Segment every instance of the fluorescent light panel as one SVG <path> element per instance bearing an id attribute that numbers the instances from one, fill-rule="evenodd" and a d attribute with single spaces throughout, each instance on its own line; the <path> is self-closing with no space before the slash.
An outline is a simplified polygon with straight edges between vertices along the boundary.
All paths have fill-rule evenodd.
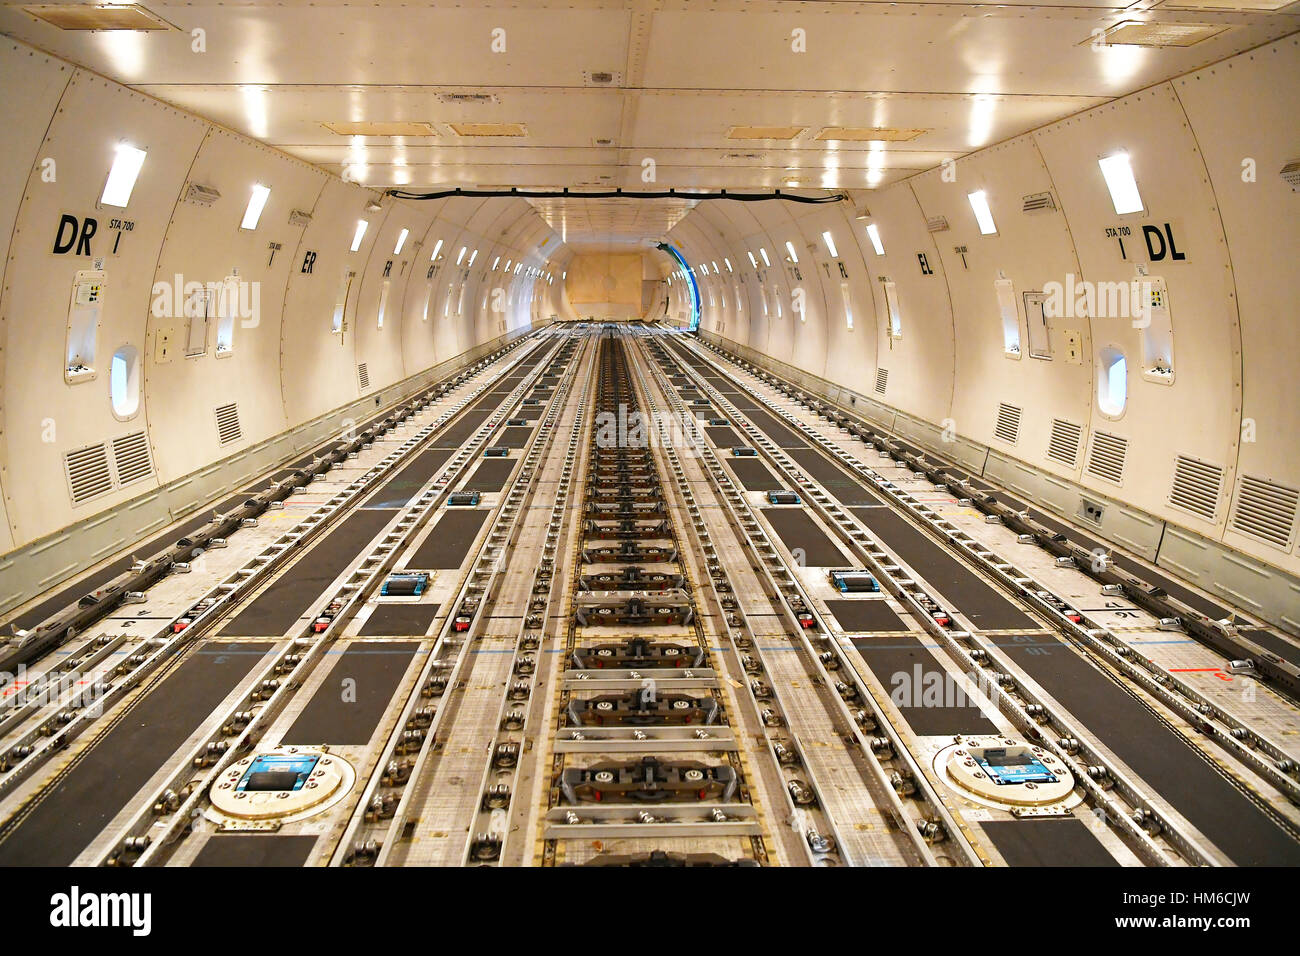
<path id="1" fill-rule="evenodd" d="M 1142 211 L 1144 207 L 1132 170 L 1128 153 L 1120 152 L 1099 160 L 1099 165 L 1109 191 L 1115 211 L 1120 215 Z"/>
<path id="2" fill-rule="evenodd" d="M 368 227 L 368 222 L 362 219 L 357 221 L 357 225 L 353 240 L 350 249 L 351 252 L 356 252 L 359 248 Z"/>
<path id="3" fill-rule="evenodd" d="M 991 235 L 997 232 L 996 226 L 988 203 L 986 193 L 984 189 L 968 194 L 969 201 L 976 218 L 981 235 Z"/>
<path id="4" fill-rule="evenodd" d="M 877 224 L 872 223 L 867 225 L 866 231 L 871 242 L 876 255 L 882 257 L 885 253 Z"/>
<path id="5" fill-rule="evenodd" d="M 255 230 L 270 194 L 270 188 L 255 183 L 252 187 L 252 193 L 242 219 L 240 229 Z"/>
<path id="6" fill-rule="evenodd" d="M 837 248 L 832 234 L 829 230 L 822 233 L 822 238 L 832 259 L 839 259 Z"/>
<path id="7" fill-rule="evenodd" d="M 114 160 L 100 201 L 102 205 L 123 208 L 127 206 L 132 191 L 146 156 L 146 150 L 137 148 L 125 143 L 119 143 L 116 148 Z"/>
<path id="8" fill-rule="evenodd" d="M 393 251 L 393 255 L 398 255 L 400 254 L 409 235 L 409 229 L 403 228 L 400 232 Z"/>

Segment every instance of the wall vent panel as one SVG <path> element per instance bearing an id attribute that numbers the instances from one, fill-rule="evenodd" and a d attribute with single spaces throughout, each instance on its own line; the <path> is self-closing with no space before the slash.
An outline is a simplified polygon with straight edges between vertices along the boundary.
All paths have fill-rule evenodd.
<path id="1" fill-rule="evenodd" d="M 65 471 L 73 504 L 77 505 L 113 490 L 114 484 L 109 462 L 108 450 L 105 442 L 67 452 L 64 457 Z"/>
<path id="2" fill-rule="evenodd" d="M 149 477 L 154 473 L 149 444 L 145 432 L 141 431 L 116 438 L 112 443 L 113 460 L 118 484 L 124 486 Z"/>
<path id="3" fill-rule="evenodd" d="M 1022 412 L 1021 408 L 1004 403 L 999 403 L 997 418 L 993 434 L 998 438 L 1010 444 L 1017 444 Z"/>
<path id="4" fill-rule="evenodd" d="M 889 370 L 882 368 L 878 368 L 876 377 L 875 388 L 876 393 L 883 395 L 887 389 Z"/>
<path id="5" fill-rule="evenodd" d="M 368 369 L 367 363 L 359 363 L 357 367 L 358 377 L 360 388 L 363 392 L 368 390 L 370 386 L 369 384 Z"/>
<path id="6" fill-rule="evenodd" d="M 1088 473 L 1098 478 L 1118 484 L 1122 484 L 1128 444 L 1127 439 L 1099 431 L 1094 433 L 1087 466 Z"/>
<path id="7" fill-rule="evenodd" d="M 1172 506 L 1188 511 L 1208 521 L 1213 521 L 1217 513 L 1221 491 L 1224 470 L 1222 466 L 1208 463 L 1185 455 L 1179 455 L 1176 461 L 1169 501 Z"/>
<path id="8" fill-rule="evenodd" d="M 1062 419 L 1053 419 L 1047 453 L 1048 457 L 1071 468 L 1077 467 L 1078 454 L 1082 431 L 1082 426 Z"/>
<path id="9" fill-rule="evenodd" d="M 239 418 L 237 403 L 231 403 L 216 407 L 215 412 L 219 444 L 225 445 L 238 440 L 242 437 L 242 430 Z"/>
<path id="10" fill-rule="evenodd" d="M 1233 530 L 1262 540 L 1282 549 L 1288 549 L 1292 543 L 1298 502 L 1300 504 L 1300 491 L 1260 478 L 1244 475 L 1239 480 L 1236 502 L 1231 524 Z"/>

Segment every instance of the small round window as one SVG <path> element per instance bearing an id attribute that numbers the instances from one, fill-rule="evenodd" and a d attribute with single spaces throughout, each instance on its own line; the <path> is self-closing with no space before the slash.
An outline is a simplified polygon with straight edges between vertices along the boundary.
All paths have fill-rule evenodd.
<path id="1" fill-rule="evenodd" d="M 1124 354 L 1117 349 L 1108 347 L 1101 351 L 1099 360 L 1098 377 L 1098 407 L 1104 415 L 1114 418 L 1120 417 L 1124 412 L 1127 400 L 1127 363 Z"/>
<path id="2" fill-rule="evenodd" d="M 110 372 L 110 388 L 113 412 L 120 419 L 129 419 L 137 413 L 139 405 L 140 379 L 138 352 L 134 346 L 124 345 L 117 349 L 112 356 Z"/>

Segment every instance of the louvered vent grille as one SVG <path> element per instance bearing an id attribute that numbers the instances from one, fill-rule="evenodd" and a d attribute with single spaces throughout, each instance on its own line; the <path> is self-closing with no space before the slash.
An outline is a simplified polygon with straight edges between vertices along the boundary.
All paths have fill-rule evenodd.
<path id="1" fill-rule="evenodd" d="M 369 385 L 368 368 L 366 363 L 359 363 L 357 368 L 359 384 L 362 391 L 369 390 Z"/>
<path id="2" fill-rule="evenodd" d="M 1216 515 L 1222 486 L 1223 472 L 1222 466 L 1211 464 L 1180 454 L 1176 460 L 1172 486 L 1169 498 L 1170 504 L 1212 521 Z"/>
<path id="3" fill-rule="evenodd" d="M 1018 435 L 1021 419 L 1022 409 L 1005 403 L 1000 403 L 994 433 L 996 437 L 1011 444 L 1015 444 L 1018 440 Z"/>
<path id="4" fill-rule="evenodd" d="M 1072 468 L 1076 467 L 1082 429 L 1080 425 L 1061 419 L 1053 419 L 1047 456 Z"/>
<path id="5" fill-rule="evenodd" d="M 79 504 L 112 490 L 113 480 L 110 468 L 107 447 L 105 443 L 94 445 L 71 451 L 65 454 L 65 469 L 73 504 Z"/>
<path id="6" fill-rule="evenodd" d="M 1056 206 L 1054 198 L 1051 192 L 1043 192 L 1026 196 L 1022 198 L 1022 212 L 1027 213 L 1036 211 L 1051 210 L 1055 210 Z"/>
<path id="7" fill-rule="evenodd" d="M 947 231 L 949 228 L 949 224 L 945 216 L 937 216 L 927 220 L 927 230 L 932 233 Z"/>
<path id="8" fill-rule="evenodd" d="M 875 387 L 875 392 L 882 395 L 886 393 L 889 373 L 887 369 L 879 368 L 877 372 Z"/>
<path id="9" fill-rule="evenodd" d="M 1255 477 L 1242 476 L 1239 484 L 1235 509 L 1232 521 L 1233 530 L 1262 539 L 1280 548 L 1287 548 L 1291 543 L 1300 491 Z"/>
<path id="10" fill-rule="evenodd" d="M 153 474 L 153 468 L 149 446 L 145 433 L 142 431 L 115 438 L 112 444 L 113 459 L 119 485 L 126 485 L 146 478 Z"/>
<path id="11" fill-rule="evenodd" d="M 1093 438 L 1087 468 L 1088 472 L 1095 476 L 1118 484 L 1122 482 L 1128 443 L 1126 439 L 1103 432 L 1095 432 Z"/>
<path id="12" fill-rule="evenodd" d="M 239 418 L 237 403 L 231 403 L 216 407 L 215 412 L 219 443 L 224 445 L 238 440 L 243 436 Z"/>

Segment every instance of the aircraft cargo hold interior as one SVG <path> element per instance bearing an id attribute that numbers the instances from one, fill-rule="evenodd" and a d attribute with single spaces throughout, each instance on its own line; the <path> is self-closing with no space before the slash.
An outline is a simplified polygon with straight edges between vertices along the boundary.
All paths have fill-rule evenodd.
<path id="1" fill-rule="evenodd" d="M 198 925 L 194 899 L 294 909 L 343 892 L 381 907 L 416 890 L 492 913 L 490 893 L 458 885 L 451 868 L 495 869 L 504 888 L 602 895 L 550 871 L 618 870 L 609 893 L 656 891 L 640 869 L 691 869 L 725 913 L 757 891 L 807 892 L 800 870 L 892 869 L 821 878 L 828 908 L 861 896 L 920 932 L 907 908 L 944 893 L 978 911 L 1035 896 L 1076 932 L 1180 929 L 1214 936 L 1285 924 L 1282 879 L 1300 860 L 1300 397 L 1295 264 L 1300 245 L 1300 2 L 1058 3 L 618 0 L 336 5 L 192 3 L 0 5 L 1 232 L 7 239 L 0 307 L 0 866 L 17 875 L 41 928 L 182 939 Z M 371 931 L 344 906 L 331 917 L 362 938 Z"/>

